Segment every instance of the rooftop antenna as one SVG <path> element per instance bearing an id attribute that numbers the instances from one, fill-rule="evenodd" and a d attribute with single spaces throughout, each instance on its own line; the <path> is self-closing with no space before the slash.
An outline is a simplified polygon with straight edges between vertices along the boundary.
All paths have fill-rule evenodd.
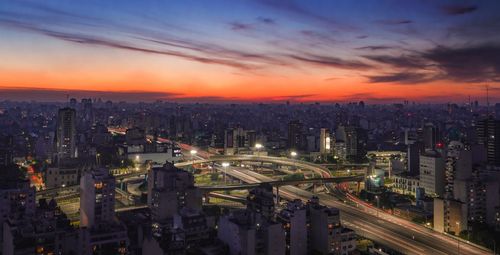
<path id="1" fill-rule="evenodd" d="M 468 99 L 468 103 L 470 112 L 472 112 L 473 111 L 472 106 L 471 100 L 471 96 L 469 94 Z"/>
<path id="2" fill-rule="evenodd" d="M 484 85 L 486 86 L 486 95 L 487 111 L 487 115 L 489 118 L 490 113 L 489 108 L 490 108 L 489 99 L 489 86 L 488 84 Z"/>

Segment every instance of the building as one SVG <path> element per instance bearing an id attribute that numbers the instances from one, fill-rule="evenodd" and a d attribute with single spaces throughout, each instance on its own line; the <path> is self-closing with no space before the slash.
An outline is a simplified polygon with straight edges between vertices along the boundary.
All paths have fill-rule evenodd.
<path id="1" fill-rule="evenodd" d="M 308 244 L 307 217 L 307 210 L 305 206 L 301 200 L 296 200 L 289 202 L 283 210 L 281 210 L 277 216 L 277 220 L 283 224 L 285 230 L 286 242 L 286 255 L 294 255 L 307 254 L 308 249 L 307 242 Z"/>
<path id="2" fill-rule="evenodd" d="M 15 218 L 29 218 L 35 215 L 36 202 L 35 199 L 35 188 L 30 186 L 30 182 L 16 165 L 10 165 L 8 166 L 0 166 L 0 239 L 0 243 L 3 243 L 3 231 L 4 223 L 8 221 L 11 216 L 15 216 Z"/>
<path id="3" fill-rule="evenodd" d="M 478 143 L 485 146 L 487 153 L 487 160 L 488 164 L 500 166 L 500 120 L 494 119 L 492 115 L 487 118 L 479 121 L 478 120 L 476 128 L 476 132 Z"/>
<path id="4" fill-rule="evenodd" d="M 256 143 L 256 132 L 252 130 L 245 130 L 239 126 L 238 128 L 234 128 L 226 129 L 224 135 L 224 154 L 228 155 L 243 154 L 250 153 L 251 149 L 255 147 Z"/>
<path id="5" fill-rule="evenodd" d="M 4 234 L 3 255 L 40 254 L 77 254 L 77 249 L 78 233 L 76 229 L 70 225 L 70 221 L 53 200 L 49 202 L 41 198 L 35 210 L 35 214 L 30 217 L 15 217 L 9 218 L 4 225 L 5 229 L 3 233 Z"/>
<path id="6" fill-rule="evenodd" d="M 272 219 L 275 213 L 275 209 L 273 189 L 271 185 L 267 184 L 263 184 L 258 187 L 253 189 L 249 191 L 247 198 L 247 210 L 251 211 L 253 219 L 256 223 L 260 223 L 266 220 Z"/>
<path id="7" fill-rule="evenodd" d="M 238 210 L 229 215 L 221 217 L 218 224 L 218 238 L 228 246 L 230 255 L 252 255 L 256 254 L 256 225 L 253 224 L 250 218 L 250 212 L 243 210 Z"/>
<path id="8" fill-rule="evenodd" d="M 434 229 L 439 232 L 444 232 L 453 233 L 457 235 L 468 227 L 467 214 L 467 206 L 465 203 L 455 200 L 446 199 L 438 198 L 434 198 Z"/>
<path id="9" fill-rule="evenodd" d="M 346 255 L 352 253 L 356 248 L 356 236 L 353 230 L 341 227 L 340 216 L 340 211 L 336 208 L 330 208 L 319 204 L 319 200 L 317 197 L 313 197 L 307 204 L 309 229 L 308 227 L 308 240 L 309 254 L 339 254 Z"/>
<path id="10" fill-rule="evenodd" d="M 349 126 L 345 128 L 346 140 L 345 139 L 346 150 L 346 155 L 347 159 L 350 159 L 356 161 L 363 161 L 366 157 L 366 153 L 367 153 L 366 149 L 367 139 L 368 139 L 366 130 L 359 127 L 353 126 Z"/>
<path id="11" fill-rule="evenodd" d="M 420 186 L 421 184 L 420 179 L 418 175 L 411 175 L 405 172 L 402 173 L 394 175 L 394 183 L 392 189 L 394 191 L 401 194 L 406 194 L 415 196 L 417 192 L 417 190 Z"/>
<path id="12" fill-rule="evenodd" d="M 463 144 L 453 140 L 448 146 L 445 169 L 445 192 L 443 198 L 434 198 L 434 228 L 438 231 L 443 232 L 452 232 L 457 235 L 468 227 L 468 212 L 467 199 L 466 201 L 463 194 L 469 192 L 463 188 L 467 186 L 464 184 L 472 175 L 472 152 Z"/>
<path id="13" fill-rule="evenodd" d="M 301 150 L 303 147 L 304 142 L 303 125 L 300 121 L 290 121 L 288 125 L 288 149 L 293 150 Z"/>
<path id="14" fill-rule="evenodd" d="M 12 136 L 0 134 L 0 167 L 2 166 L 6 166 L 11 164 L 13 159 L 13 140 Z"/>
<path id="15" fill-rule="evenodd" d="M 76 111 L 71 108 L 61 108 L 58 112 L 56 131 L 56 151 L 58 160 L 62 159 L 73 158 L 77 158 L 76 137 Z"/>
<path id="16" fill-rule="evenodd" d="M 201 204 L 202 198 L 199 189 L 194 186 L 194 176 L 189 172 L 176 168 L 172 163 L 167 163 L 161 167 L 153 167 L 148 174 L 148 206 L 151 210 L 151 217 L 154 230 L 161 232 L 161 228 L 171 228 L 173 224 L 173 217 L 184 208 L 189 208 L 197 211 L 201 211 Z"/>
<path id="17" fill-rule="evenodd" d="M 220 218 L 218 228 L 218 238 L 229 247 L 229 254 L 233 255 L 242 254 L 270 254 L 284 255 L 286 251 L 286 246 L 285 231 L 282 224 L 275 220 L 274 203 L 272 188 L 270 185 L 264 184 L 250 191 L 247 197 L 247 208 L 233 212 Z"/>
<path id="18" fill-rule="evenodd" d="M 83 173 L 91 168 L 93 164 L 93 162 L 90 163 L 80 158 L 74 158 L 72 159 L 63 159 L 59 161 L 57 165 L 52 165 L 47 168 L 43 176 L 46 189 L 47 188 L 55 188 L 75 185 L 79 185 L 82 174 Z"/>
<path id="19" fill-rule="evenodd" d="M 433 196 L 443 197 L 444 193 L 445 179 L 445 158 L 442 152 L 434 150 L 426 150 L 424 154 L 420 155 L 420 172 L 419 176 L 420 182 L 420 187 L 424 188 L 426 194 Z"/>
<path id="20" fill-rule="evenodd" d="M 85 173 L 82 177 L 80 183 L 80 225 L 79 238 L 80 254 L 126 254 L 129 243 L 126 227 L 117 220 L 115 216 L 115 178 L 110 174 L 108 169 L 101 168 L 99 169 L 94 169 Z"/>
<path id="21" fill-rule="evenodd" d="M 106 224 L 114 221 L 115 219 L 114 209 L 115 201 L 115 180 L 113 176 L 109 174 L 107 169 L 103 168 L 99 169 L 96 169 L 89 171 L 83 175 L 80 184 L 80 226 L 90 228 L 95 227 L 101 224 Z"/>
<path id="22" fill-rule="evenodd" d="M 439 141 L 439 133 L 437 128 L 434 124 L 430 123 L 426 123 L 423 128 L 422 135 L 424 150 L 432 150 L 436 149 L 436 145 Z"/>
<path id="23" fill-rule="evenodd" d="M 331 143 L 332 141 L 330 136 L 330 132 L 325 128 L 321 128 L 320 131 L 320 144 L 319 142 L 320 148 L 320 153 L 322 156 L 329 155 L 331 152 Z"/>

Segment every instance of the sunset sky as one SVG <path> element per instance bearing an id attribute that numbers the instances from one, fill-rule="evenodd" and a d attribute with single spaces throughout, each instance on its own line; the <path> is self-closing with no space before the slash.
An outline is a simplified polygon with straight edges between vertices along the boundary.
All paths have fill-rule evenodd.
<path id="1" fill-rule="evenodd" d="M 63 101 L 67 97 L 98 97 L 115 100 L 148 101 L 160 99 L 184 102 L 237 102 L 304 101 L 339 102 L 364 100 L 373 103 L 396 102 L 403 100 L 427 102 L 465 102 L 470 98 L 483 101 L 486 94 L 485 87 L 489 84 L 491 101 L 500 101 L 500 1 L 402 1 L 398 0 L 390 1 L 310 1 L 261 0 L 249 1 L 49 1 L 0 1 L 0 99 L 54 101 Z"/>

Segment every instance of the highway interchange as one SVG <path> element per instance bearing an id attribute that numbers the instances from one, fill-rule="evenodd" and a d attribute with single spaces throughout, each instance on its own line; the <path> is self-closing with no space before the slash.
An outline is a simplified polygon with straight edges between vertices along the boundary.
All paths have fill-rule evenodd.
<path id="1" fill-rule="evenodd" d="M 341 212 L 341 218 L 344 225 L 353 229 L 360 235 L 405 254 L 459 254 L 492 254 L 490 250 L 461 241 L 451 236 L 439 233 L 420 225 L 396 217 L 379 210 L 377 214 L 377 209 L 358 203 L 356 207 L 347 204 L 330 194 L 315 194 L 291 185 L 289 186 L 280 186 L 279 191 L 280 197 L 290 200 L 295 199 L 308 200 L 314 195 L 319 197 L 321 203 L 327 206 L 338 208 Z M 276 179 L 257 173 L 246 168 L 232 166 L 222 167 L 220 162 L 237 162 L 249 161 L 266 162 L 297 167 L 313 171 L 325 178 L 331 177 L 329 171 L 324 167 L 307 162 L 287 158 L 262 156 L 243 155 L 245 156 L 216 156 L 209 159 L 201 158 L 176 164 L 176 166 L 181 167 L 198 163 L 219 162 L 212 165 L 218 170 L 234 178 L 250 184 L 255 183 L 276 181 Z M 121 180 L 145 174 L 142 172 L 117 177 Z M 145 207 L 141 205 L 121 208 L 116 211 L 122 211 Z M 334 185 L 327 184 L 330 190 L 334 189 Z"/>

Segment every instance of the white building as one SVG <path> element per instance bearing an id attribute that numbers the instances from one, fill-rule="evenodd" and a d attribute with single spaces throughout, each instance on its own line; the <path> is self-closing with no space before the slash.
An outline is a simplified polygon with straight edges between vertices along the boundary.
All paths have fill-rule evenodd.
<path id="1" fill-rule="evenodd" d="M 115 218 L 115 178 L 110 174 L 108 169 L 101 168 L 92 170 L 85 173 L 80 180 L 80 231 L 79 236 L 80 254 L 84 255 L 91 254 L 126 254 L 129 243 L 126 227 Z"/>
<path id="2" fill-rule="evenodd" d="M 103 168 L 97 169 L 85 173 L 82 177 L 80 183 L 80 226 L 91 228 L 103 223 L 105 224 L 114 221 L 115 213 L 114 214 L 115 196 L 115 178 L 109 174 L 107 169 Z"/>
<path id="3" fill-rule="evenodd" d="M 420 155 L 420 187 L 424 188 L 426 194 L 433 196 L 438 196 L 442 197 L 444 195 L 445 177 L 445 159 L 443 155 L 439 152 L 434 150 L 427 150 L 424 154 Z"/>

